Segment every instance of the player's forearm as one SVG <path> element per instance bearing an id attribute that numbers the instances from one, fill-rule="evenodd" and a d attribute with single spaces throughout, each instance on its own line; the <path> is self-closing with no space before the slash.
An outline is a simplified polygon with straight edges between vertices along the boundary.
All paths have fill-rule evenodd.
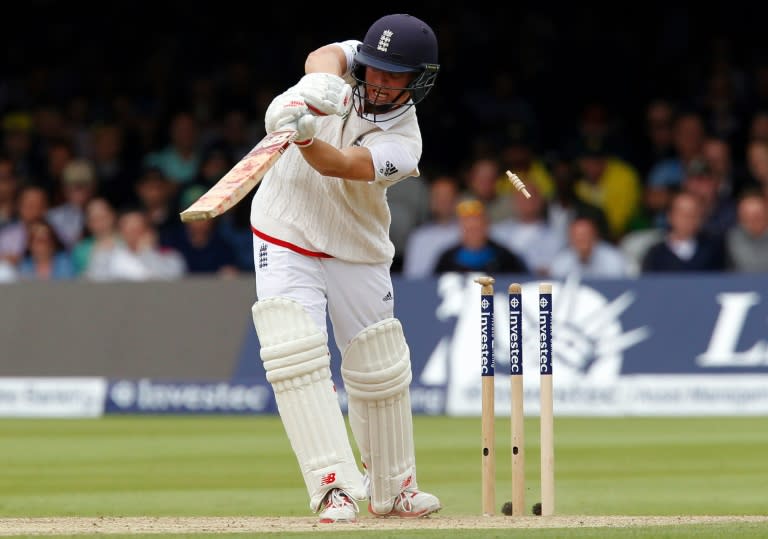
<path id="1" fill-rule="evenodd" d="M 324 176 L 335 177 L 349 180 L 366 181 L 372 181 L 375 177 L 375 173 L 369 150 L 362 147 L 354 147 L 341 150 L 319 139 L 315 139 L 311 145 L 299 148 L 306 162 Z"/>
<path id="2" fill-rule="evenodd" d="M 342 49 L 335 45 L 327 45 L 317 49 L 309 54 L 305 62 L 305 73 L 329 73 L 341 76 L 346 72 L 346 58 Z"/>

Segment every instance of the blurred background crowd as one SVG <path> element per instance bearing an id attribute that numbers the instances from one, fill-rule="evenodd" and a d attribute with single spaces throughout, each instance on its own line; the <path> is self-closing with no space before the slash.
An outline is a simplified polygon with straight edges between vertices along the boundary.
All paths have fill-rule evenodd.
<path id="1" fill-rule="evenodd" d="M 683 6 L 541 7 L 523 3 L 493 10 L 425 2 L 386 10 L 411 12 L 433 25 L 439 40 L 441 70 L 435 89 L 417 109 L 425 145 L 419 175 L 389 189 L 395 257 L 392 272 L 419 278 L 445 271 L 519 272 L 558 278 L 577 271 L 584 277 L 630 277 L 660 271 L 768 271 L 768 44 L 762 39 L 766 10 L 688 9 Z M 234 275 L 253 270 L 250 196 L 218 220 L 182 224 L 177 215 L 227 171 L 264 136 L 263 114 L 272 98 L 300 78 L 306 53 L 330 41 L 362 38 L 369 25 L 385 11 L 358 5 L 345 16 L 290 17 L 224 2 L 202 8 L 186 5 L 112 2 L 107 13 L 71 3 L 31 0 L 18 7 L 21 20 L 34 20 L 34 26 L 7 24 L 1 39 L 5 58 L 0 75 L 0 281 L 75 279 L 171 279 L 198 274 Z M 530 200 L 515 192 L 505 172 L 515 172 L 528 186 Z"/>

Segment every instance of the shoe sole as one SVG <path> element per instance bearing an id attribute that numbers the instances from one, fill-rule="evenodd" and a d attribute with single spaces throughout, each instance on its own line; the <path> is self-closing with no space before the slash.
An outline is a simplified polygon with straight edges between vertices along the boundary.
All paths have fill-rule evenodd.
<path id="1" fill-rule="evenodd" d="M 357 519 L 338 519 L 336 520 L 328 518 L 323 518 L 325 519 L 319 519 L 318 523 L 323 524 L 328 524 L 343 523 L 341 524 L 353 523 L 357 522 Z"/>
<path id="2" fill-rule="evenodd" d="M 443 508 L 440 506 L 433 509 L 426 509 L 418 513 L 408 512 L 403 512 L 393 511 L 389 513 L 385 514 L 381 514 L 375 513 L 369 504 L 368 510 L 371 515 L 377 518 L 422 518 L 428 516 L 437 512 Z"/>

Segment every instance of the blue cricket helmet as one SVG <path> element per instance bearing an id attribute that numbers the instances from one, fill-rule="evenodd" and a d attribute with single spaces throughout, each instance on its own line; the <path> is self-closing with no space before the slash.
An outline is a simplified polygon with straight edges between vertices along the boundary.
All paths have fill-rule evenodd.
<path id="1" fill-rule="evenodd" d="M 406 14 L 394 14 L 381 17 L 370 26 L 362 43 L 355 54 L 351 71 L 360 88 L 365 82 L 365 67 L 369 66 L 384 71 L 396 73 L 410 72 L 417 74 L 405 90 L 409 91 L 414 105 L 424 99 L 434 85 L 439 69 L 437 39 L 432 29 L 426 23 L 414 16 Z"/>

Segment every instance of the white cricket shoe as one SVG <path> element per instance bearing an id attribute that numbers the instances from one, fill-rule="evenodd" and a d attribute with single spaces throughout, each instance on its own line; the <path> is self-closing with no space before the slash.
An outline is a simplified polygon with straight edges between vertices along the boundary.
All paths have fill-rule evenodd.
<path id="1" fill-rule="evenodd" d="M 353 498 L 348 495 L 342 490 L 338 488 L 334 488 L 328 492 L 321 504 L 322 509 L 318 514 L 320 523 L 355 522 L 359 511 L 359 507 Z"/>
<path id="2" fill-rule="evenodd" d="M 369 503 L 369 512 L 375 516 L 382 517 L 416 518 L 423 517 L 436 512 L 442 508 L 439 499 L 435 496 L 429 493 L 411 489 L 406 489 L 396 498 L 392 509 L 389 513 L 383 514 L 379 514 L 374 512 L 371 505 Z"/>

